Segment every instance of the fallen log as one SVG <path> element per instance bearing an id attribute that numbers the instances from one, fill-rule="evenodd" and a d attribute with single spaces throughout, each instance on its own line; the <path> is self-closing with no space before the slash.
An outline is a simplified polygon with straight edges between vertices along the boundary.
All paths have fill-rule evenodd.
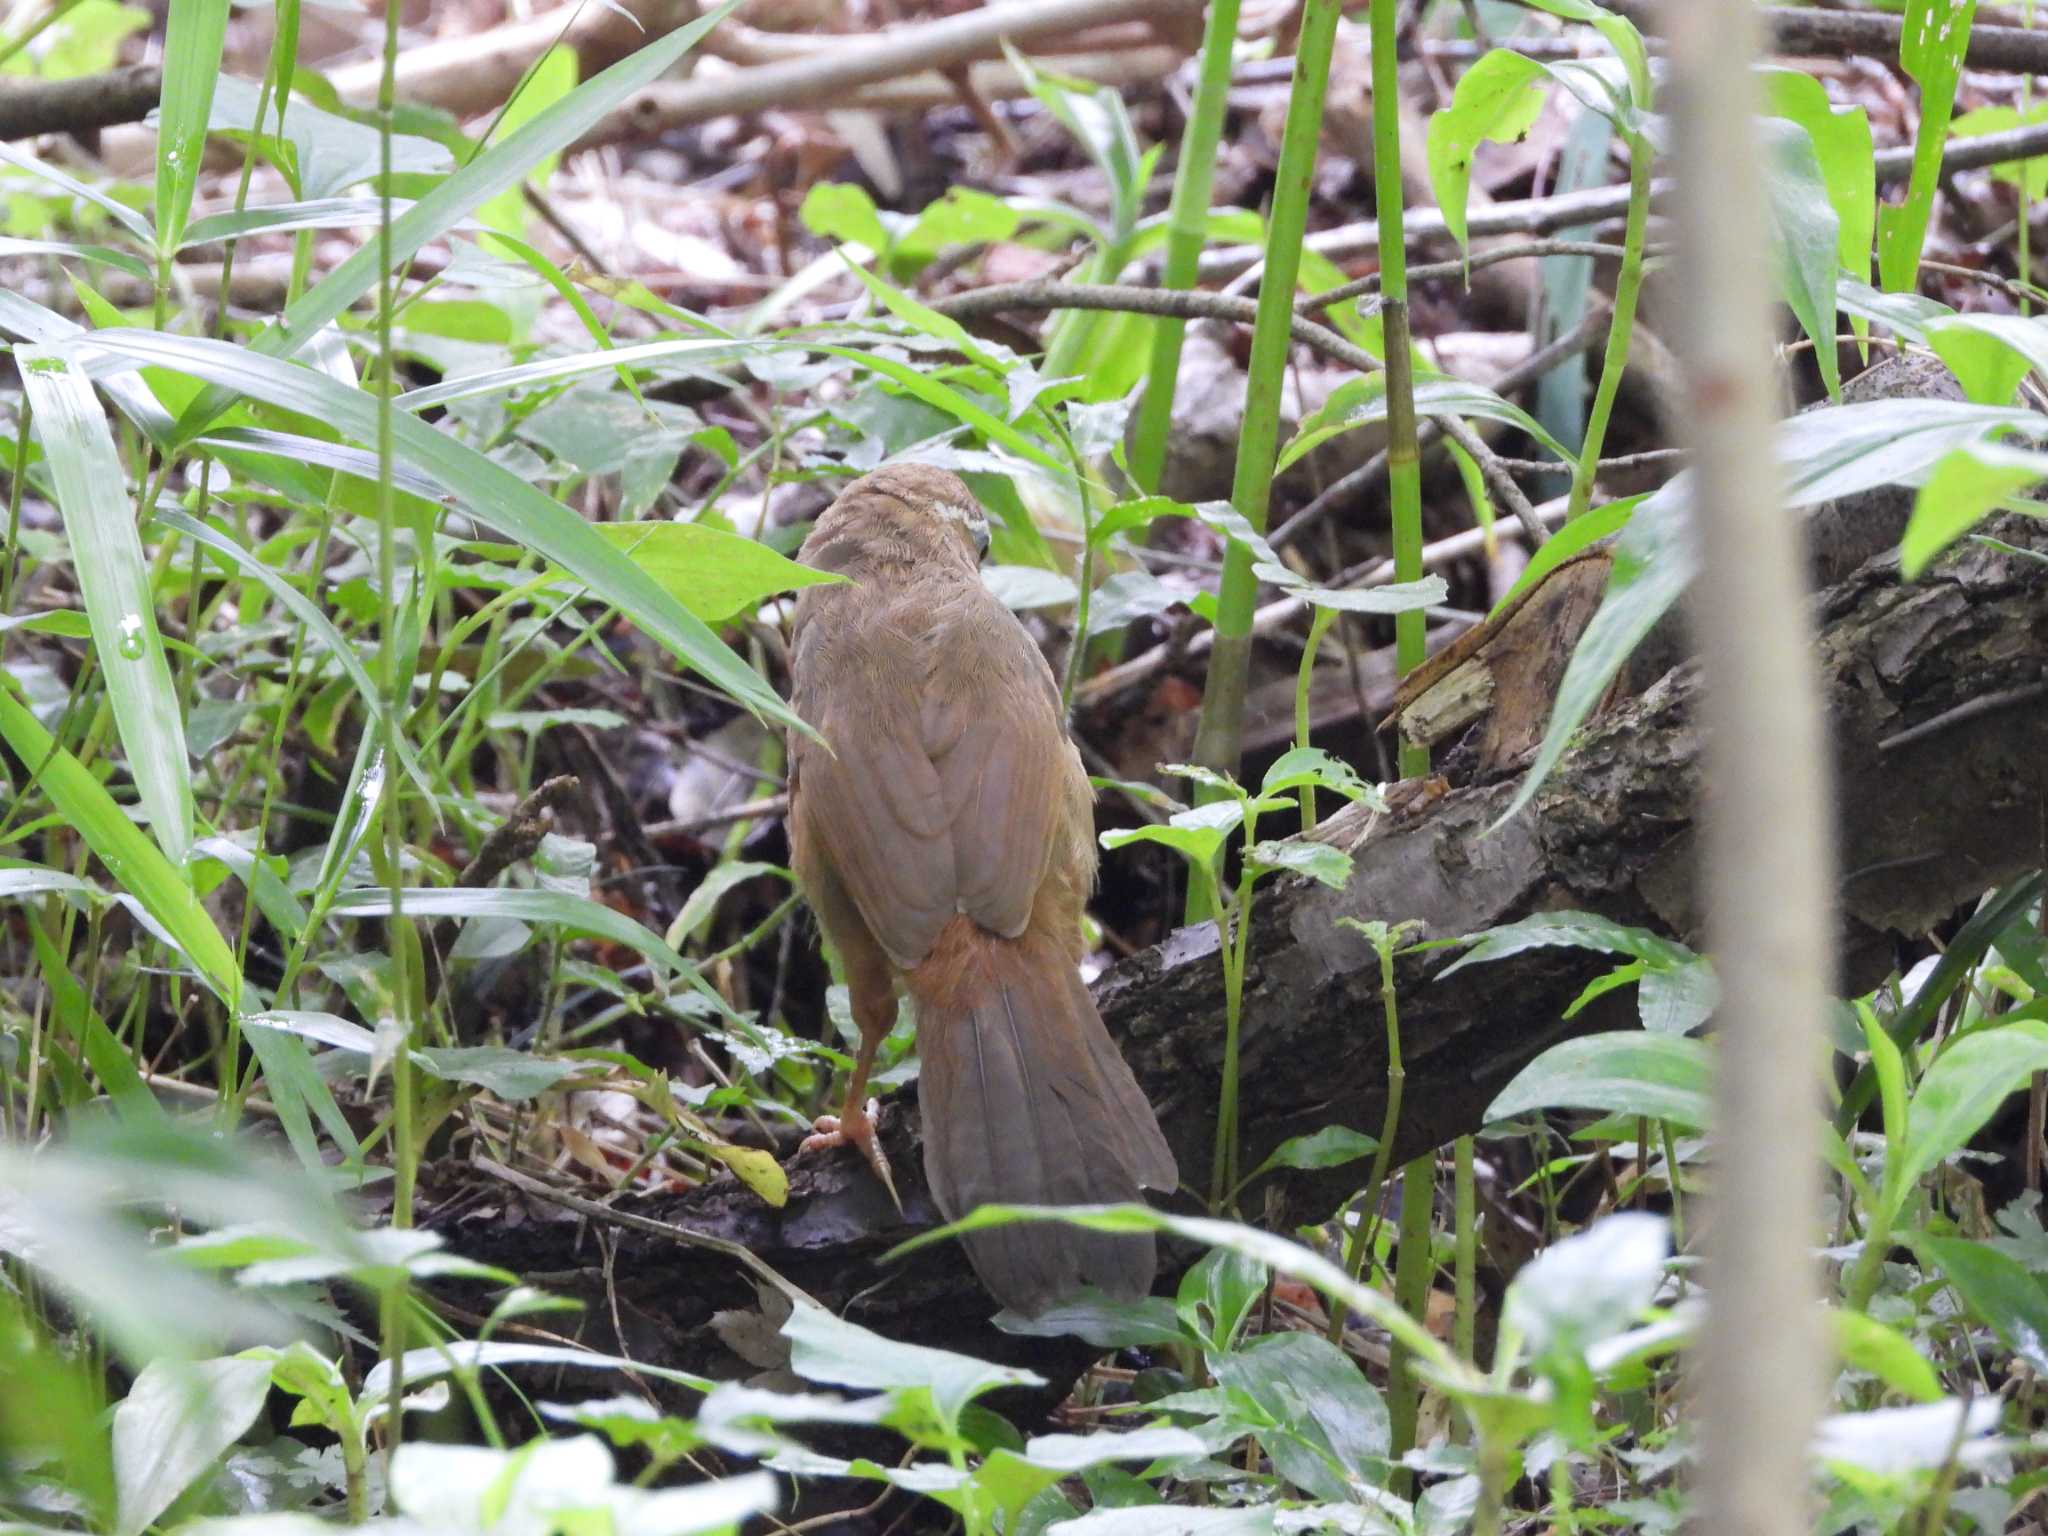
<path id="1" fill-rule="evenodd" d="M 1386 1076 L 1377 958 L 1339 919 L 1419 921 L 1427 939 L 1462 935 L 1545 910 L 1584 909 L 1700 944 L 1693 848 L 1700 754 L 1697 670 L 1683 662 L 1588 726 L 1524 815 L 1496 826 L 1518 788 L 1514 776 L 1441 790 L 1410 784 L 1389 813 L 1344 812 L 1323 833 L 1354 853 L 1354 874 L 1341 892 L 1302 881 L 1262 889 L 1253 923 L 1244 1009 L 1241 1113 L 1248 1167 L 1286 1138 L 1333 1124 L 1378 1131 Z M 2040 863 L 2048 775 L 2048 713 L 2037 706 L 2048 674 L 2048 523 L 2008 516 L 1988 530 L 2019 553 L 1968 541 L 1916 583 L 1900 580 L 1894 549 L 1908 497 L 1884 491 L 1821 510 L 1809 523 L 1817 567 L 1830 582 L 1815 599 L 1837 784 L 1842 990 L 1867 990 L 1891 968 L 1900 940 L 1923 934 L 1980 894 Z M 839 1152 L 796 1158 L 788 1205 L 772 1210 L 726 1177 L 682 1197 L 620 1199 L 614 1208 L 738 1242 L 822 1303 L 886 1334 L 1034 1366 L 1059 1393 L 1089 1350 L 994 1331 L 988 1302 L 950 1247 L 889 1265 L 880 1256 L 935 1217 L 921 1178 L 914 1105 L 901 1096 L 884 1113 L 884 1136 L 907 1206 L 901 1219 L 857 1159 Z M 458 1250 L 576 1294 L 588 1282 L 594 1344 L 725 1377 L 772 1364 L 773 1328 L 760 1318 L 752 1283 L 733 1262 L 653 1232 L 609 1230 L 506 1187 L 468 1185 L 429 1217 Z M 1609 960 L 1573 949 L 1538 949 L 1441 979 L 1446 951 L 1404 956 L 1397 969 L 1407 1083 L 1396 1157 L 1406 1159 L 1480 1128 L 1488 1102 L 1519 1068 L 1568 1032 L 1625 1025 L 1631 1011 L 1614 995 L 1566 1024 L 1562 1011 Z M 1094 989 L 1105 1018 L 1155 1105 L 1187 1177 L 1208 1167 L 1224 1029 L 1216 930 L 1199 924 L 1114 967 Z M 1359 1170 L 1273 1176 L 1272 1189 L 1289 1220 L 1325 1216 L 1355 1185 Z"/>

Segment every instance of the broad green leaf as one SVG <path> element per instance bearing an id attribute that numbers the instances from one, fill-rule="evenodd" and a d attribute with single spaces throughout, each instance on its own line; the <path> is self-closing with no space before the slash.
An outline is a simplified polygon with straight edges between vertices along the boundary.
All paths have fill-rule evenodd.
<path id="1" fill-rule="evenodd" d="M 1836 332 L 1837 283 L 1840 272 L 1840 221 L 1830 203 L 1828 189 L 1809 134 L 1802 124 L 1767 118 L 1760 124 L 1765 143 L 1764 175 L 1771 258 L 1778 288 L 1813 345 L 1813 353 L 1829 396 L 1839 402 L 1841 390 Z"/>
<path id="2" fill-rule="evenodd" d="M 1099 1349 L 1148 1348 L 1179 1344 L 1186 1340 L 1170 1301 L 1163 1297 L 1144 1296 L 1125 1301 L 1091 1293 L 1057 1304 L 1035 1317 L 1027 1318 L 1006 1309 L 992 1320 L 1003 1332 L 1030 1337 L 1076 1336 Z"/>
<path id="3" fill-rule="evenodd" d="M 414 1064 L 434 1078 L 480 1087 L 508 1103 L 535 1098 L 558 1083 L 585 1070 L 580 1062 L 548 1058 L 501 1046 L 419 1048 L 409 1053 Z"/>
<path id="4" fill-rule="evenodd" d="M 595 532 L 614 545 L 688 611 L 707 624 L 721 623 L 749 611 L 774 594 L 811 586 L 843 583 L 845 577 L 800 565 L 754 539 L 704 524 L 664 521 L 594 524 Z"/>
<path id="5" fill-rule="evenodd" d="M 1917 1402 L 1935 1402 L 1943 1395 L 1934 1369 L 1905 1335 L 1866 1314 L 1844 1309 L 1829 1309 L 1829 1319 L 1833 1329 L 1835 1350 L 1844 1366 L 1875 1375 L 1889 1387 Z"/>
<path id="6" fill-rule="evenodd" d="M 1858 319 L 1885 325 L 1902 340 L 1925 341 L 1925 328 L 1931 321 L 1956 314 L 1950 306 L 1915 292 L 1887 293 L 1871 287 L 1867 283 L 1845 274 L 1838 282 L 1837 301 L 1839 310 Z"/>
<path id="7" fill-rule="evenodd" d="M 1570 1039 L 1548 1049 L 1522 1069 L 1488 1107 L 1485 1118 L 1489 1123 L 1540 1109 L 1579 1109 L 1663 1119 L 1695 1130 L 1710 1126 L 1712 1050 L 1706 1043 L 1680 1036 L 1627 1031 Z"/>
<path id="8" fill-rule="evenodd" d="M 1981 405 L 2010 406 L 2019 383 L 2030 369 L 2048 374 L 2048 328 L 2039 319 L 2016 315 L 1969 314 L 1930 319 L 1923 329 L 1926 340 L 1955 374 L 1970 401 Z"/>
<path id="9" fill-rule="evenodd" d="M 2033 1073 L 2048 1069 L 2048 1025 L 2027 1021 L 1982 1030 L 1950 1044 L 1921 1077 L 1908 1111 L 1906 1141 L 1897 1166 L 1886 1169 L 1885 1188 L 1899 1201 L 1921 1177 L 1964 1146 L 2005 1099 L 2024 1085 Z"/>
<path id="10" fill-rule="evenodd" d="M 307 205 L 334 202 L 343 191 L 380 175 L 383 149 L 377 127 L 320 108 L 296 93 L 284 103 L 281 140 L 278 136 L 278 103 L 274 95 L 265 118 L 262 142 L 278 161 L 290 186 Z M 213 133 L 237 142 L 247 140 L 261 96 L 258 82 L 224 75 L 216 88 L 211 126 Z M 413 134 L 394 132 L 389 142 L 393 174 L 442 176 L 453 168 L 454 159 L 446 146 Z M 381 220 L 381 200 L 365 199 L 372 211 L 367 222 L 373 225 Z M 393 220 L 411 209 L 410 203 L 393 200 Z M 187 244 L 199 242 L 197 225 L 187 231 Z"/>
<path id="11" fill-rule="evenodd" d="M 1444 578 L 1433 574 L 1415 581 L 1342 588 L 1323 587 L 1306 583 L 1288 566 L 1261 562 L 1255 564 L 1252 571 L 1258 580 L 1279 586 L 1288 593 L 1317 607 L 1345 612 L 1386 615 L 1417 611 L 1443 605 L 1448 599 L 1448 587 Z"/>
<path id="12" fill-rule="evenodd" d="M 1569 947 L 1613 954 L 1625 954 L 1663 966 L 1677 966 L 1695 959 L 1693 952 L 1684 945 L 1641 928 L 1628 926 L 1592 913 L 1577 911 L 1543 912 L 1463 938 L 1474 947 L 1440 974 L 1446 977 L 1469 965 L 1490 963 L 1538 948 Z"/>
<path id="13" fill-rule="evenodd" d="M 1868 283 L 1877 215 L 1873 140 L 1867 112 L 1860 106 L 1835 108 L 1820 80 L 1801 71 L 1768 67 L 1762 71 L 1767 112 L 1798 124 L 1807 131 L 1838 225 L 1838 264 L 1854 279 Z"/>
<path id="14" fill-rule="evenodd" d="M 1375 1137 L 1337 1125 L 1331 1125 L 1311 1134 L 1288 1139 L 1273 1151 L 1249 1177 L 1255 1178 L 1276 1168 L 1306 1170 L 1336 1167 L 1360 1160 L 1372 1154 L 1379 1146 Z"/>
<path id="15" fill-rule="evenodd" d="M 1924 1262 L 1939 1270 L 1959 1291 L 1970 1308 L 1995 1330 L 2006 1346 L 2038 1372 L 2048 1372 L 2048 1287 L 2022 1264 L 1988 1244 L 1916 1230 L 1905 1235 Z"/>
<path id="16" fill-rule="evenodd" d="M 265 1361 L 230 1358 L 195 1361 L 164 1360 L 145 1366 L 112 1416 L 112 1442 L 118 1504 L 115 1536 L 138 1536 L 252 1426 L 267 1397 L 271 1372 Z"/>
<path id="17" fill-rule="evenodd" d="M 675 655 L 765 719 L 807 730 L 766 684 L 695 617 L 578 516 L 499 463 L 401 411 L 390 418 L 395 456 L 461 499 L 473 516 L 567 569 L 667 646 Z M 235 395 L 251 395 L 325 421 L 364 444 L 376 441 L 378 413 L 375 397 L 308 369 L 227 343 L 128 330 L 94 332 L 73 340 L 70 350 L 91 364 L 150 363 L 208 380 Z"/>
<path id="18" fill-rule="evenodd" d="M 232 952 L 183 875 L 119 808 L 96 778 L 70 752 L 63 750 L 12 692 L 0 684 L 0 733 L 59 812 L 107 867 L 117 883 L 132 896 L 186 957 L 209 987 L 232 1008 L 238 1003 L 241 978 Z"/>
<path id="19" fill-rule="evenodd" d="M 73 563 L 130 773 L 154 835 L 173 865 L 183 863 L 193 839 L 193 797 L 179 702 L 156 621 L 148 561 L 135 526 L 132 498 L 109 424 L 84 370 L 73 360 L 43 347 L 16 351 L 37 437 L 41 441 L 69 539 Z"/>
<path id="20" fill-rule="evenodd" d="M 991 1364 L 952 1352 L 885 1338 L 819 1308 L 798 1302 L 780 1331 L 790 1344 L 790 1370 L 812 1381 L 871 1390 L 929 1393 L 934 1408 L 948 1429 L 957 1424 L 962 1410 L 978 1396 L 1002 1386 L 1043 1386 L 1043 1379 L 1026 1369 Z"/>
<path id="21" fill-rule="evenodd" d="M 2048 476 L 2048 454 L 1987 442 L 1955 449 L 1936 463 L 1916 494 L 1913 511 L 1900 543 L 1900 569 L 1907 580 L 1919 577 L 1942 551 L 1990 514 Z"/>
<path id="22" fill-rule="evenodd" d="M 1448 230 L 1463 250 L 1468 249 L 1467 210 L 1472 158 L 1481 142 L 1511 142 L 1530 130 L 1543 110 L 1549 76 L 1541 63 L 1507 49 L 1493 49 L 1460 75 L 1449 104 L 1432 114 L 1427 127 L 1427 161 L 1433 188 Z"/>
<path id="23" fill-rule="evenodd" d="M 520 129 L 469 161 L 392 222 L 388 238 L 389 260 L 403 268 L 425 244 L 443 234 L 501 190 L 517 185 L 534 163 L 565 148 L 636 91 L 662 76 L 734 8 L 737 0 L 727 2 L 640 49 L 589 80 Z M 272 358 L 289 357 L 369 291 L 379 280 L 380 249 L 386 242 L 369 241 L 291 305 L 248 345 L 257 355 Z M 226 409 L 240 390 L 237 384 L 217 379 L 180 417 L 179 432 L 184 439 L 199 434 Z M 315 189 L 300 187 L 301 196 Z"/>
<path id="24" fill-rule="evenodd" d="M 1166 824 L 1149 823 L 1136 828 L 1110 831 L 1100 834 L 1101 847 L 1112 850 L 1139 842 L 1161 842 L 1205 870 L 1211 867 L 1220 853 L 1225 839 L 1243 820 L 1243 804 L 1234 800 L 1218 800 L 1209 804 L 1178 813 Z"/>
<path id="25" fill-rule="evenodd" d="M 732 860 L 714 867 L 690 894 L 668 929 L 666 941 L 678 949 L 696 937 L 713 913 L 720 899 L 733 888 L 759 876 L 775 875 L 785 880 L 792 878 L 788 870 L 773 864 Z"/>
<path id="26" fill-rule="evenodd" d="M 891 243 L 871 196 L 857 184 L 820 182 L 811 186 L 798 210 L 798 217 L 807 229 L 820 237 L 844 243 L 854 243 L 879 256 Z"/>
<path id="27" fill-rule="evenodd" d="M 1907 0 L 1903 22 L 1900 65 L 1919 87 L 1919 115 L 1909 187 L 1903 205 L 1884 205 L 1878 212 L 1878 262 L 1881 287 L 1893 292 L 1910 292 L 1917 288 L 1919 264 L 1940 176 L 1941 164 L 1977 0 Z"/>
<path id="28" fill-rule="evenodd" d="M 1389 1450 L 1390 1426 L 1386 1405 L 1356 1362 L 1319 1335 L 1286 1330 L 1259 1337 L 1238 1348 L 1209 1356 L 1208 1365 L 1219 1387 L 1242 1391 L 1284 1430 L 1261 1438 L 1279 1476 L 1314 1496 L 1339 1501 L 1376 1482 Z"/>
<path id="29" fill-rule="evenodd" d="M 202 163 L 212 101 L 221 72 L 221 59 L 230 8 L 229 0 L 169 0 L 163 56 L 161 102 L 157 117 L 156 218 L 159 251 L 165 259 L 180 247 Z"/>
<path id="30" fill-rule="evenodd" d="M 1664 1218 L 1636 1211 L 1608 1215 L 1577 1235 L 1552 1243 L 1515 1275 L 1503 1303 L 1502 1328 L 1512 1329 L 1533 1358 L 1556 1363 L 1558 1356 L 1583 1356 L 1591 1347 L 1628 1330 L 1651 1304 L 1663 1279 L 1665 1259 L 1670 1250 L 1669 1224 Z"/>
<path id="31" fill-rule="evenodd" d="M 1245 855 L 1257 870 L 1286 872 L 1306 876 L 1334 889 L 1343 890 L 1348 883 L 1352 870 L 1352 856 L 1328 843 L 1288 839 L 1256 843 Z"/>

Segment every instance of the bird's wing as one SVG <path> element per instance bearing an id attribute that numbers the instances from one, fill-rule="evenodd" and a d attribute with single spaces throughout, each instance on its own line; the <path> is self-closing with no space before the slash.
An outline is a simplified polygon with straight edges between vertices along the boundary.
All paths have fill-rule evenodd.
<path id="1" fill-rule="evenodd" d="M 1025 929 L 1051 860 L 1061 855 L 1076 793 L 1086 797 L 1085 777 L 1065 731 L 1057 688 L 1043 654 L 1011 613 L 978 583 L 943 613 L 932 631 L 922 712 L 923 743 L 937 776 L 951 842 L 957 910 L 994 932 L 1013 938 Z"/>
<path id="2" fill-rule="evenodd" d="M 792 735 L 792 834 L 801 865 L 820 858 L 890 957 L 904 969 L 921 962 L 957 909 L 954 842 L 937 769 L 924 749 L 918 705 L 924 670 L 922 637 L 847 607 L 833 613 L 821 603 L 798 626 L 792 660 L 793 704 L 798 714 L 821 733 L 829 747 Z M 867 600 L 846 589 L 827 589 L 836 604 Z M 813 874 L 798 868 L 808 885 Z"/>

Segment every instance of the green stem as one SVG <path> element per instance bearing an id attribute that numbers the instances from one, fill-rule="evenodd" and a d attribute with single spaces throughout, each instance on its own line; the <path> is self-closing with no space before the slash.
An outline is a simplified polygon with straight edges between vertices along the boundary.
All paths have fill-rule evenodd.
<path id="1" fill-rule="evenodd" d="M 1393 1147 L 1398 1136 L 1405 1080 L 1393 963 L 1394 951 L 1392 935 L 1372 930 L 1380 967 L 1382 1005 L 1388 1057 L 1387 1094 L 1380 1136 L 1357 1220 L 1351 1232 L 1345 1262 L 1346 1271 L 1354 1282 L 1361 1281 L 1376 1238 L 1381 1199 Z M 1327 1336 L 1333 1344 L 1341 1340 L 1345 1317 L 1344 1308 L 1333 1308 Z"/>
<path id="2" fill-rule="evenodd" d="M 1454 1204 L 1455 1236 L 1454 1283 L 1455 1302 L 1453 1348 L 1461 1359 L 1473 1363 L 1476 1340 L 1476 1274 L 1477 1224 L 1473 1137 L 1467 1135 L 1455 1139 Z"/>
<path id="3" fill-rule="evenodd" d="M 13 590 L 21 558 L 19 531 L 25 481 L 26 456 L 31 432 L 31 409 L 25 392 L 17 400 L 17 426 L 7 508 L 7 528 L 4 566 L 0 566 L 0 614 L 12 613 Z"/>
<path id="4" fill-rule="evenodd" d="M 1167 290 L 1193 288 L 1206 235 L 1215 156 L 1225 115 L 1240 0 L 1212 0 L 1208 13 L 1197 86 L 1183 137 L 1168 214 L 1169 232 L 1160 283 Z M 1128 461 L 1134 481 L 1146 492 L 1156 492 L 1163 467 L 1185 330 L 1185 321 L 1163 317 L 1155 322 L 1148 377 L 1139 407 Z"/>
<path id="5" fill-rule="evenodd" d="M 1409 1316 L 1419 1322 L 1425 1319 L 1428 1293 L 1434 1270 L 1431 1242 L 1434 1208 L 1434 1156 L 1428 1154 L 1409 1163 L 1402 1169 L 1402 1197 L 1395 1281 L 1396 1301 Z M 1391 1456 L 1397 1463 L 1416 1443 L 1422 1385 L 1415 1374 L 1413 1351 L 1396 1338 L 1389 1348 L 1388 1397 L 1391 1432 Z"/>
<path id="6" fill-rule="evenodd" d="M 1295 746 L 1306 749 L 1311 743 L 1310 697 L 1314 669 L 1321 646 L 1329 628 L 1338 615 L 1336 610 L 1318 607 L 1314 610 L 1298 673 L 1295 698 Z M 1301 834 L 1305 836 L 1314 830 L 1318 820 L 1313 782 L 1305 781 L 1300 787 Z"/>
<path id="7" fill-rule="evenodd" d="M 1640 137 L 1629 136 L 1630 195 L 1624 240 L 1624 254 L 1617 279 L 1609 333 L 1601 373 L 1574 477 L 1567 516 L 1574 519 L 1588 509 L 1605 436 L 1628 357 L 1641 286 L 1653 160 L 1651 146 Z"/>
<path id="8" fill-rule="evenodd" d="M 1239 442 L 1231 502 L 1256 530 L 1264 530 L 1277 451 L 1281 398 L 1290 347 L 1300 256 L 1340 7 L 1339 0 L 1305 0 L 1291 92 L 1270 215 L 1266 267 L 1261 283 L 1248 374 L 1246 410 Z M 1215 636 L 1193 759 L 1219 772 L 1234 773 L 1239 765 L 1251 643 L 1250 625 L 1257 592 L 1250 550 L 1234 540 L 1227 550 L 1219 592 Z"/>

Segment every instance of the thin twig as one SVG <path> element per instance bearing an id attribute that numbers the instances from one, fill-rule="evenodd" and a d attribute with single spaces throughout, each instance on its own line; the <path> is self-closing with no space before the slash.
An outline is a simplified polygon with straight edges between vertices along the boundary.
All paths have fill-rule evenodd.
<path id="1" fill-rule="evenodd" d="M 931 307 L 957 321 L 1007 311 L 1101 310 L 1187 319 L 1217 319 L 1250 325 L 1256 319 L 1256 300 L 1191 290 L 1166 290 L 1147 286 L 1116 284 L 1071 284 L 1042 280 L 985 287 L 935 302 Z M 1296 340 L 1363 373 L 1379 371 L 1381 362 L 1334 331 L 1301 315 L 1294 316 L 1290 331 Z"/>
<path id="2" fill-rule="evenodd" d="M 570 1193 L 512 1169 L 489 1158 L 478 1157 L 471 1166 L 531 1196 L 562 1207 L 597 1222 L 715 1252 L 733 1260 L 792 1301 L 823 1309 L 814 1297 L 784 1277 L 742 1244 L 611 1207 Z"/>

